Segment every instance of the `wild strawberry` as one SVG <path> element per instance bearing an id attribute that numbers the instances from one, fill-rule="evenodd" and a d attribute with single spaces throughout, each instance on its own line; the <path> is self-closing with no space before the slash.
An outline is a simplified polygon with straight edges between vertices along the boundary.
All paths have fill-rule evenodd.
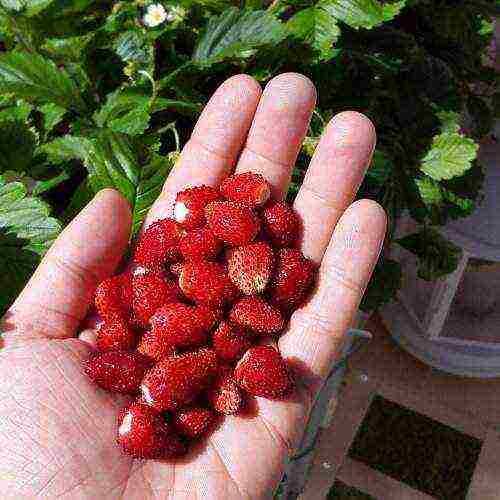
<path id="1" fill-rule="evenodd" d="M 221 321 L 218 327 L 214 332 L 212 336 L 212 341 L 213 347 L 219 359 L 223 361 L 230 362 L 234 361 L 240 358 L 247 349 L 252 345 L 248 336 L 245 331 L 236 325 L 232 325 L 225 321 Z"/>
<path id="2" fill-rule="evenodd" d="M 285 248 L 278 251 L 275 273 L 270 284 L 269 290 L 270 302 L 275 306 L 280 308 L 284 311 L 290 311 L 301 305 L 314 280 L 315 266 L 310 260 L 306 259 L 300 250 Z"/>
<path id="3" fill-rule="evenodd" d="M 230 302 L 236 294 L 236 290 L 229 278 L 223 265 L 213 262 L 203 261 L 185 262 L 179 277 L 179 286 L 185 296 L 197 303 L 204 304 L 216 308 L 221 306 L 226 302 Z"/>
<path id="4" fill-rule="evenodd" d="M 215 258 L 222 248 L 222 241 L 218 239 L 208 227 L 202 227 L 188 232 L 181 238 L 179 248 L 185 260 L 207 260 Z"/>
<path id="5" fill-rule="evenodd" d="M 264 230 L 271 240 L 274 246 L 281 247 L 285 247 L 292 246 L 299 236 L 300 222 L 298 216 L 290 206 L 285 203 L 272 201 L 267 204 L 263 209 L 261 214 Z"/>
<path id="6" fill-rule="evenodd" d="M 191 406 L 178 410 L 173 417 L 173 424 L 176 430 L 181 434 L 189 438 L 193 439 L 198 437 L 205 433 L 214 419 L 214 415 L 212 411 L 206 408 L 195 406 Z"/>
<path id="7" fill-rule="evenodd" d="M 205 209 L 207 224 L 216 236 L 227 244 L 233 246 L 238 246 L 246 244 L 253 240 L 258 233 L 260 228 L 260 224 L 259 220 L 252 210 L 246 206 L 228 201 L 217 201 L 209 204 Z"/>
<path id="8" fill-rule="evenodd" d="M 137 402 L 134 402 L 120 412 L 118 419 L 118 426 L 117 441 L 124 453 L 137 458 L 165 458 L 182 455 L 186 452 L 186 447 L 175 433 L 170 425 L 167 424 L 163 417 L 148 406 Z"/>
<path id="9" fill-rule="evenodd" d="M 138 352 L 116 351 L 109 351 L 107 352 L 95 353 L 88 358 L 85 367 L 85 372 L 90 379 L 102 388 L 109 391 L 122 393 L 133 394 L 137 392 L 145 373 L 151 365 L 150 361 L 144 356 Z"/>
<path id="10" fill-rule="evenodd" d="M 255 242 L 228 251 L 228 273 L 231 280 L 245 295 L 252 295 L 260 293 L 265 289 L 272 273 L 274 264 L 274 256 L 272 248 L 266 242 Z"/>
<path id="11" fill-rule="evenodd" d="M 180 251 L 178 247 L 180 239 L 183 233 L 181 226 L 176 221 L 167 218 L 152 223 L 145 231 L 139 240 L 134 255 L 134 262 L 149 268 L 159 268 L 166 262 L 174 262 L 180 259 Z"/>
<path id="12" fill-rule="evenodd" d="M 97 336 L 96 341 L 97 349 L 102 352 L 107 351 L 125 351 L 133 349 L 136 343 L 136 335 L 124 319 L 118 317 L 110 322 L 101 323 L 97 329 Z"/>
<path id="13" fill-rule="evenodd" d="M 156 360 L 160 360 L 167 355 L 172 354 L 172 347 L 191 347 L 206 344 L 208 338 L 207 331 L 216 321 L 215 313 L 208 308 L 192 306 L 176 302 L 162 307 L 150 318 L 151 330 L 144 333 L 138 349 L 142 353 Z"/>
<path id="14" fill-rule="evenodd" d="M 260 335 L 277 333 L 284 328 L 284 320 L 279 310 L 269 304 L 259 297 L 253 296 L 239 299 L 233 306 L 230 312 L 229 318 L 231 322 L 238 325 L 243 328 L 248 329 Z"/>
<path id="15" fill-rule="evenodd" d="M 292 390 L 294 386 L 294 381 L 286 363 L 277 350 L 270 346 L 257 346 L 248 350 L 236 366 L 234 376 L 237 384 L 252 395 L 259 396 L 271 399 L 280 399 L 288 395 Z"/>
<path id="16" fill-rule="evenodd" d="M 177 194 L 174 209 L 174 219 L 186 229 L 194 229 L 201 226 L 205 223 L 205 218 L 204 209 L 208 203 L 221 199 L 221 196 L 218 190 L 209 186 L 202 185 L 189 188 Z"/>
<path id="17" fill-rule="evenodd" d="M 171 264 L 169 269 L 172 274 L 176 276 L 180 276 L 184 263 L 182 262 L 176 262 L 178 263 Z"/>
<path id="18" fill-rule="evenodd" d="M 135 274 L 133 277 L 133 300 L 132 304 L 134 317 L 139 326 L 146 327 L 151 316 L 162 306 L 179 300 L 180 292 L 178 285 L 175 281 L 167 281 L 163 273 L 155 271 L 150 271 L 143 274 Z"/>
<path id="19" fill-rule="evenodd" d="M 174 410 L 192 402 L 200 392 L 208 387 L 217 373 L 217 358 L 214 351 L 206 348 L 184 354 L 164 359 L 154 366 L 145 376 L 140 387 L 142 395 L 141 401 L 159 411 Z"/>
<path id="20" fill-rule="evenodd" d="M 251 172 L 247 172 L 239 174 L 233 175 L 225 179 L 220 186 L 220 191 L 225 198 L 231 201 L 242 203 L 252 208 L 260 206 L 266 203 L 270 196 L 270 188 L 269 184 L 262 175 Z"/>
<path id="21" fill-rule="evenodd" d="M 212 386 L 207 393 L 208 400 L 211 406 L 216 412 L 227 415 L 238 413 L 242 408 L 244 404 L 244 400 L 242 392 L 236 383 L 233 376 L 233 369 L 227 365 L 220 368 L 220 369 L 216 379 Z"/>
<path id="22" fill-rule="evenodd" d="M 130 284 L 130 276 L 127 272 L 103 280 L 98 286 L 95 292 L 94 298 L 96 310 L 105 321 L 112 321 L 117 317 L 123 318 L 127 317 L 130 306 L 128 295 Z"/>

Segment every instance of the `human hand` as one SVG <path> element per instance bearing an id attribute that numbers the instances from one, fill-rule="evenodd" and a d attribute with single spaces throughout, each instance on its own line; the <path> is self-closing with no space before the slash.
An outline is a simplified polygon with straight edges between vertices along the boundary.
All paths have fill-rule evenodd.
<path id="1" fill-rule="evenodd" d="M 2 321 L 3 347 L 0 353 L 0 489 L 3 498 L 46 498 L 139 499 L 160 498 L 253 499 L 270 497 L 281 477 L 285 461 L 300 439 L 313 400 L 339 353 L 346 331 L 351 325 L 360 300 L 378 256 L 385 231 L 385 213 L 375 202 L 364 200 L 351 204 L 373 153 L 375 131 L 369 120 L 358 113 L 346 112 L 335 116 L 327 127 L 312 160 L 294 206 L 303 221 L 302 252 L 320 265 L 317 287 L 309 302 L 293 314 L 288 329 L 279 340 L 279 349 L 296 371 L 299 388 L 291 399 L 277 402 L 255 397 L 254 411 L 242 417 L 227 416 L 206 440 L 179 461 L 137 461 L 123 455 L 115 443 L 116 415 L 128 399 L 97 389 L 83 374 L 82 363 L 92 348 L 92 332 L 77 333 L 98 283 L 114 271 L 126 249 L 131 221 L 130 210 L 125 200 L 115 191 L 102 190 L 58 238 L 17 300 Z M 283 197 L 315 103 L 315 89 L 308 79 L 298 74 L 283 74 L 271 80 L 262 94 L 259 85 L 248 76 L 238 75 L 226 81 L 211 98 L 145 223 L 169 216 L 175 194 L 189 184 L 217 185 L 230 170 L 261 172 L 271 183 L 275 199 Z"/>

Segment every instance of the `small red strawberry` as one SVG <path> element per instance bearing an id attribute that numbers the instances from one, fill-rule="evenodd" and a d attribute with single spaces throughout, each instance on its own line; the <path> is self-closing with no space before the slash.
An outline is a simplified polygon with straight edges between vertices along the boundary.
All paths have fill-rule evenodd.
<path id="1" fill-rule="evenodd" d="M 261 213 L 264 230 L 271 240 L 274 246 L 283 247 L 292 246 L 294 242 L 298 239 L 300 226 L 300 221 L 298 216 L 290 206 L 282 202 L 270 201 L 264 208 Z"/>
<path id="2" fill-rule="evenodd" d="M 215 258 L 222 249 L 222 241 L 218 239 L 208 227 L 202 227 L 188 232 L 181 238 L 179 248 L 185 260 L 209 260 Z"/>
<path id="3" fill-rule="evenodd" d="M 214 415 L 212 411 L 206 408 L 195 406 L 191 406 L 180 409 L 173 415 L 173 425 L 179 433 L 189 438 L 193 439 L 198 437 L 205 433 L 214 419 Z"/>
<path id="4" fill-rule="evenodd" d="M 150 271 L 143 274 L 135 274 L 133 277 L 133 300 L 132 304 L 135 321 L 142 327 L 146 327 L 151 316 L 161 307 L 166 304 L 178 301 L 180 296 L 180 291 L 176 282 L 172 280 L 170 281 L 166 280 L 164 273 L 155 271 Z"/>
<path id="5" fill-rule="evenodd" d="M 104 321 L 112 321 L 117 317 L 126 318 L 130 307 L 128 293 L 130 289 L 130 276 L 127 272 L 103 280 L 98 286 L 95 292 L 94 299 L 96 309 Z"/>
<path id="6" fill-rule="evenodd" d="M 205 224 L 205 218 L 204 209 L 208 203 L 221 199 L 221 196 L 218 190 L 209 186 L 202 185 L 189 188 L 177 194 L 174 209 L 174 219 L 186 229 L 194 229 Z"/>
<path id="7" fill-rule="evenodd" d="M 271 304 L 282 309 L 284 311 L 290 311 L 296 308 L 302 304 L 314 280 L 315 266 L 310 260 L 306 259 L 302 253 L 296 249 L 285 248 L 278 251 L 275 273 L 270 284 L 269 291 L 270 300 Z"/>
<path id="8" fill-rule="evenodd" d="M 102 352 L 107 351 L 125 351 L 133 349 L 136 343 L 136 336 L 125 320 L 124 320 L 119 317 L 110 322 L 101 323 L 97 329 L 96 345 L 98 350 Z"/>
<path id="9" fill-rule="evenodd" d="M 234 376 L 237 384 L 252 395 L 264 397 L 270 399 L 280 399 L 288 395 L 292 390 L 294 386 L 294 382 L 290 371 L 286 363 L 277 350 L 270 346 L 257 346 L 248 350 L 236 366 Z"/>
<path id="10" fill-rule="evenodd" d="M 244 405 L 244 399 L 241 391 L 234 379 L 233 369 L 227 365 L 220 368 L 218 376 L 212 386 L 207 393 L 208 400 L 211 406 L 216 412 L 227 415 L 235 414 L 239 412 Z"/>
<path id="11" fill-rule="evenodd" d="M 178 263 L 171 264 L 169 268 L 171 273 L 176 276 L 180 276 L 184 263 L 182 262 L 176 262 Z"/>
<path id="12" fill-rule="evenodd" d="M 134 263 L 150 268 L 160 268 L 166 262 L 174 262 L 180 259 L 180 251 L 178 247 L 180 239 L 183 234 L 182 228 L 176 221 L 167 218 L 152 223 L 145 231 L 139 240 L 134 255 Z"/>
<path id="13" fill-rule="evenodd" d="M 207 347 L 185 354 L 164 359 L 154 366 L 145 376 L 140 387 L 142 395 L 141 401 L 159 411 L 174 410 L 192 402 L 200 392 L 208 387 L 217 373 L 218 366 L 215 352 Z"/>
<path id="14" fill-rule="evenodd" d="M 277 333 L 284 328 L 284 320 L 279 310 L 269 304 L 259 297 L 253 296 L 239 299 L 233 306 L 228 317 L 232 323 L 261 335 Z"/>
<path id="15" fill-rule="evenodd" d="M 252 295 L 260 293 L 265 289 L 272 273 L 274 265 L 274 256 L 273 251 L 269 244 L 262 242 L 254 242 L 228 251 L 228 273 L 231 280 L 245 295 Z"/>
<path id="16" fill-rule="evenodd" d="M 207 331 L 216 322 L 216 313 L 208 308 L 192 306 L 176 302 L 164 306 L 157 310 L 150 320 L 151 330 L 144 333 L 138 348 L 140 352 L 158 361 L 167 355 L 171 355 L 173 347 L 187 348 L 206 344 L 208 337 Z"/>
<path id="17" fill-rule="evenodd" d="M 217 308 L 230 301 L 236 296 L 236 290 L 229 278 L 223 265 L 215 262 L 201 261 L 185 262 L 179 277 L 179 286 L 185 296 L 197 303 L 206 305 Z"/>
<path id="18" fill-rule="evenodd" d="M 269 184 L 262 175 L 251 172 L 247 172 L 239 174 L 233 175 L 225 179 L 220 186 L 220 191 L 225 198 L 231 201 L 242 203 L 252 208 L 260 206 L 266 203 L 270 196 L 270 188 Z"/>
<path id="19" fill-rule="evenodd" d="M 251 347 L 251 343 L 248 335 L 241 328 L 236 325 L 231 325 L 229 322 L 221 321 L 218 327 L 214 332 L 212 336 L 212 341 L 213 347 L 219 359 L 226 362 L 231 362 L 240 358 L 247 349 Z"/>
<path id="20" fill-rule="evenodd" d="M 217 201 L 209 204 L 205 209 L 206 220 L 208 225 L 216 236 L 227 244 L 233 246 L 239 246 L 248 243 L 254 239 L 258 233 L 260 228 L 260 224 L 259 220 L 252 210 L 246 206 L 228 201 Z"/>
<path id="21" fill-rule="evenodd" d="M 133 394 L 137 392 L 146 371 L 150 368 L 151 364 L 147 358 L 138 352 L 116 351 L 107 351 L 109 352 L 95 353 L 90 356 L 85 365 L 85 371 L 87 375 L 91 380 L 102 388 L 109 391 L 122 393 Z"/>
<path id="22" fill-rule="evenodd" d="M 167 424 L 163 417 L 156 412 L 149 406 L 136 402 L 120 411 L 118 419 L 118 426 L 117 441 L 124 453 L 137 458 L 147 458 L 151 459 L 165 458 L 177 456 L 184 454 L 186 450 L 185 446 L 173 430 L 171 426 Z"/>

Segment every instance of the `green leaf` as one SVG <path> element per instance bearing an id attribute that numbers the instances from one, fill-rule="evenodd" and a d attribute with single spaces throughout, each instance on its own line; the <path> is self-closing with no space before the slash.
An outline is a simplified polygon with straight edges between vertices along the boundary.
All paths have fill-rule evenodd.
<path id="1" fill-rule="evenodd" d="M 390 302 L 395 298 L 397 291 L 401 288 L 402 282 L 402 272 L 401 265 L 397 261 L 381 257 L 375 268 L 368 286 L 360 305 L 361 310 L 367 312 L 371 312 Z"/>
<path id="2" fill-rule="evenodd" d="M 30 114 L 33 109 L 32 105 L 20 99 L 16 99 L 4 95 L 0 97 L 0 121 L 17 121 L 26 122 Z"/>
<path id="3" fill-rule="evenodd" d="M 139 183 L 137 187 L 133 208 L 133 236 L 137 233 L 148 211 L 161 192 L 164 182 L 175 162 L 173 154 L 165 157 L 154 155 L 152 161 L 141 169 Z"/>
<path id="4" fill-rule="evenodd" d="M 337 40 L 340 34 L 340 30 L 335 19 L 326 11 L 320 8 L 315 7 L 311 7 L 300 11 L 296 14 L 287 22 L 286 27 L 293 36 L 307 43 L 320 53 L 320 59 L 326 60 L 332 57 L 333 52 L 332 47 Z"/>
<path id="5" fill-rule="evenodd" d="M 53 103 L 50 103 L 40 106 L 39 110 L 44 116 L 44 128 L 46 132 L 50 132 L 56 125 L 60 123 L 66 112 L 67 111 L 63 108 Z"/>
<path id="6" fill-rule="evenodd" d="M 142 69 L 151 70 L 154 58 L 154 53 L 152 44 L 146 36 L 141 31 L 135 30 L 131 30 L 121 33 L 114 43 L 114 49 L 117 54 L 124 62 L 133 63 L 137 69 Z"/>
<path id="7" fill-rule="evenodd" d="M 392 3 L 382 3 L 377 0 L 320 0 L 318 6 L 326 10 L 330 15 L 355 29 L 360 28 L 370 29 L 397 16 L 406 4 L 406 0 L 402 0 Z"/>
<path id="8" fill-rule="evenodd" d="M 144 108 L 136 108 L 119 118 L 112 120 L 108 123 L 109 128 L 116 132 L 119 132 L 131 135 L 141 135 L 149 126 L 150 115 L 148 110 L 145 106 Z"/>
<path id="9" fill-rule="evenodd" d="M 420 179 L 416 179 L 415 182 L 421 198 L 425 205 L 441 205 L 443 202 L 443 195 L 440 184 L 432 178 L 426 176 Z"/>
<path id="10" fill-rule="evenodd" d="M 32 192 L 33 195 L 37 196 L 50 190 L 59 185 L 63 182 L 67 181 L 70 177 L 66 171 L 62 171 L 57 175 L 53 178 L 41 181 L 37 181 L 34 186 Z"/>
<path id="11" fill-rule="evenodd" d="M 85 35 L 72 37 L 47 39 L 42 46 L 42 49 L 46 51 L 52 58 L 63 61 L 81 62 L 88 45 L 93 39 L 95 35 L 93 32 Z"/>
<path id="12" fill-rule="evenodd" d="M 235 57 L 244 58 L 253 55 L 257 48 L 267 45 L 276 44 L 282 41 L 286 35 L 286 31 L 283 25 L 273 16 L 265 11 L 254 11 L 246 9 L 240 10 L 236 8 L 230 8 L 217 17 L 212 17 L 198 42 L 193 55 L 193 60 L 200 64 L 209 64 L 229 58 Z"/>
<path id="13" fill-rule="evenodd" d="M 441 133 L 434 137 L 430 148 L 421 161 L 420 169 L 431 178 L 435 180 L 451 179 L 463 175 L 466 171 L 472 167 L 473 161 L 477 155 L 478 145 L 471 139 L 462 135 L 458 132 L 460 125 L 457 113 L 440 113 L 439 116 L 442 121 Z"/>
<path id="14" fill-rule="evenodd" d="M 36 138 L 32 131 L 23 123 L 19 121 L 5 121 L 0 123 L 0 173 L 9 170 L 14 170 L 20 172 L 26 170 L 31 163 L 36 144 Z"/>
<path id="15" fill-rule="evenodd" d="M 77 159 L 83 162 L 87 161 L 90 153 L 93 149 L 92 141 L 84 137 L 68 135 L 65 135 L 41 146 L 39 149 L 40 152 L 47 154 L 49 160 L 58 163 L 69 160 Z"/>
<path id="16" fill-rule="evenodd" d="M 453 272 L 457 267 L 461 254 L 461 249 L 444 238 L 440 233 L 433 229 L 427 229 L 404 237 L 395 241 L 401 246 L 418 257 L 419 260 L 417 273 L 420 278 L 426 280 L 434 280 Z"/>
<path id="17" fill-rule="evenodd" d="M 24 98 L 29 101 L 51 102 L 67 109 L 72 108 L 80 108 L 84 105 L 77 88 L 66 72 L 57 68 L 52 61 L 34 53 L 16 52 L 8 52 L 0 55 L 0 92 L 13 92 L 18 97 Z"/>
<path id="18" fill-rule="evenodd" d="M 22 12 L 28 16 L 32 16 L 37 14 L 50 5 L 54 0 L 0 0 L 0 5 L 7 9 L 8 11 L 17 12 Z"/>

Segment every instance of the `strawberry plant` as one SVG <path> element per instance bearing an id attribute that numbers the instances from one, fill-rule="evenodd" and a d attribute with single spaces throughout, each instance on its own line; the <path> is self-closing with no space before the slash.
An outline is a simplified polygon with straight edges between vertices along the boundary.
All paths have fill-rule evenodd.
<path id="1" fill-rule="evenodd" d="M 359 194 L 382 202 L 392 223 L 405 211 L 418 222 L 420 230 L 400 243 L 418 256 L 421 276 L 430 280 L 453 270 L 458 252 L 433 229 L 450 219 L 469 215 L 479 202 L 482 173 L 476 159 L 477 141 L 488 132 L 499 109 L 500 95 L 495 71 L 486 64 L 492 33 L 492 18 L 500 12 L 497 0 L 243 0 L 237 5 L 228 0 L 133 1 L 73 0 L 0 0 L 0 224 L 1 310 L 5 310 L 29 278 L 38 261 L 60 231 L 101 187 L 114 187 L 122 192 L 133 208 L 135 234 L 175 160 L 178 150 L 187 140 L 199 112 L 214 89 L 229 75 L 244 71 L 263 83 L 279 72 L 296 70 L 310 76 L 319 90 L 318 106 L 296 167 L 289 195 L 291 200 L 299 188 L 306 164 L 326 123 L 334 113 L 349 108 L 366 113 L 378 127 L 378 148 Z M 401 271 L 398 262 L 381 258 L 363 306 L 369 310 L 390 299 L 400 283 Z M 461 122 L 464 115 L 470 118 L 466 129 Z M 247 192 L 249 199 L 260 194 Z"/>

